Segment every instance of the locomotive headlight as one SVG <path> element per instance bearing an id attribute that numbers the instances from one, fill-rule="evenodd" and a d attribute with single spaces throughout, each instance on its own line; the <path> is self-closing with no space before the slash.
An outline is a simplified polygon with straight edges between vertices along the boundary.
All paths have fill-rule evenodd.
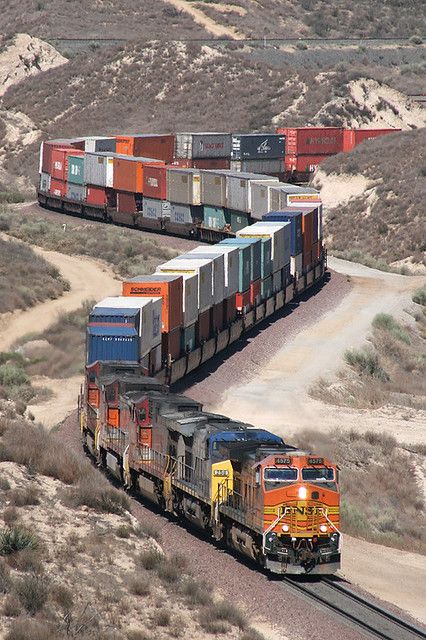
<path id="1" fill-rule="evenodd" d="M 306 499 L 307 495 L 307 491 L 306 487 L 302 487 L 304 486 L 300 487 L 299 487 L 298 491 L 298 495 L 300 499 Z"/>
<path id="2" fill-rule="evenodd" d="M 282 531 L 284 532 L 288 532 L 289 530 L 289 525 L 287 524 L 283 524 L 282 527 Z"/>
<path id="3" fill-rule="evenodd" d="M 326 533 L 327 531 L 327 525 L 323 524 L 321 524 L 319 528 L 322 533 Z"/>

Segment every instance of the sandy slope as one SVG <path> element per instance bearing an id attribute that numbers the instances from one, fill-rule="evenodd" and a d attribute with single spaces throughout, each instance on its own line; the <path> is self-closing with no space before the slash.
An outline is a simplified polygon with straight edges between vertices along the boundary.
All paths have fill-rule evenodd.
<path id="1" fill-rule="evenodd" d="M 219 24 L 212 19 L 204 14 L 202 10 L 193 5 L 193 3 L 182 0 L 163 0 L 180 11 L 184 11 L 190 15 L 196 23 L 204 27 L 209 32 L 215 36 L 220 37 L 229 37 L 236 40 L 243 39 L 246 37 L 245 36 L 232 27 L 228 27 Z"/>

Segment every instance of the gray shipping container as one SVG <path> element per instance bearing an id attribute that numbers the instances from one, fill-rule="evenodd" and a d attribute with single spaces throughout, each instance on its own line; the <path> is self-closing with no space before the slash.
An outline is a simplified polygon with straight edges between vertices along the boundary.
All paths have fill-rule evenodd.
<path id="1" fill-rule="evenodd" d="M 170 218 L 170 214 L 171 208 L 170 202 L 153 199 L 143 197 L 143 208 L 142 210 L 144 218 L 158 219 L 165 218 Z"/>
<path id="2" fill-rule="evenodd" d="M 170 221 L 175 223 L 182 224 L 189 224 L 193 222 L 191 212 L 191 208 L 189 205 L 185 205 L 176 203 L 170 203 Z"/>
<path id="3" fill-rule="evenodd" d="M 197 169 L 171 168 L 167 170 L 167 200 L 171 202 L 192 205 L 200 205 L 200 173 Z"/>
<path id="4" fill-rule="evenodd" d="M 274 210 L 271 206 L 271 196 L 274 189 L 271 185 L 270 181 L 255 181 L 250 184 L 252 209 L 251 214 L 254 219 L 258 220 L 262 220 L 262 215 L 270 211 Z"/>
<path id="5" fill-rule="evenodd" d="M 185 158 L 189 159 L 206 158 L 230 157 L 231 153 L 231 133 L 201 132 L 199 133 L 180 133 L 176 134 L 175 152 L 175 158 Z"/>
<path id="6" fill-rule="evenodd" d="M 203 204 L 211 205 L 219 207 L 226 207 L 226 176 L 233 172 L 226 170 L 200 170 L 200 197 Z"/>
<path id="7" fill-rule="evenodd" d="M 270 133 L 272 134 L 232 134 L 232 149 L 231 158 L 234 160 L 278 159 L 283 159 L 285 155 L 285 135 Z"/>
<path id="8" fill-rule="evenodd" d="M 157 272 L 174 274 L 179 273 L 189 275 L 198 275 L 198 288 L 197 299 L 198 313 L 202 313 L 208 309 L 213 305 L 212 284 L 213 270 L 213 265 L 211 260 L 198 259 L 189 259 L 185 260 L 183 256 L 179 256 L 179 259 L 173 259 L 157 267 Z"/>
<path id="9" fill-rule="evenodd" d="M 230 171 L 247 172 L 267 174 L 272 173 L 283 173 L 285 168 L 284 165 L 284 160 L 280 159 L 261 159 L 257 160 L 234 160 L 230 162 Z"/>
<path id="10" fill-rule="evenodd" d="M 123 158 L 129 160 L 134 160 L 133 156 L 128 156 L 124 154 L 118 154 L 110 152 L 89 152 L 85 154 L 84 171 L 84 180 L 85 184 L 89 184 L 113 188 L 114 184 L 113 183 L 113 158 Z"/>
<path id="11" fill-rule="evenodd" d="M 45 172 L 41 172 L 40 175 L 40 181 L 39 186 L 40 190 L 44 192 L 48 192 L 50 189 L 51 180 L 51 176 L 47 173 Z"/>
<path id="12" fill-rule="evenodd" d="M 84 201 L 86 198 L 86 186 L 72 183 L 68 183 L 67 188 L 67 192 L 66 197 L 71 200 L 78 201 Z"/>
<path id="13" fill-rule="evenodd" d="M 84 137 L 85 147 L 85 152 L 109 152 L 116 153 L 116 140 L 115 138 L 100 136 L 94 136 L 90 137 Z"/>
<path id="14" fill-rule="evenodd" d="M 278 183 L 278 178 L 274 178 L 270 176 L 251 173 L 232 174 L 231 173 L 226 176 L 226 184 L 227 208 L 230 209 L 243 212 L 250 213 L 252 208 L 250 182 L 257 181 L 265 182 L 269 181 L 271 184 Z"/>

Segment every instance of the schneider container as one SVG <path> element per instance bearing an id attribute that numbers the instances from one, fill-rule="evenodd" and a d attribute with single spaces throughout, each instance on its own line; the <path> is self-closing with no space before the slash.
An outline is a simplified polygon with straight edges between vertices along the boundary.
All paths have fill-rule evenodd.
<path id="1" fill-rule="evenodd" d="M 122 287 L 122 296 L 127 296 L 151 298 L 158 297 L 162 299 L 162 332 L 169 332 L 183 325 L 183 278 L 179 275 L 154 274 L 138 276 L 123 282 Z"/>

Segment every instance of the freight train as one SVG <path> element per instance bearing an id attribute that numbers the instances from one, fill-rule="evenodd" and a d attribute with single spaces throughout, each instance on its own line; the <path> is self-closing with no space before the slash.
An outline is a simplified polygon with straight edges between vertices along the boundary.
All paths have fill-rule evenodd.
<path id="1" fill-rule="evenodd" d="M 79 401 L 79 416 L 84 445 L 92 457 L 126 486 L 166 511 L 188 521 L 216 540 L 248 557 L 274 574 L 332 574 L 340 568 L 341 536 L 339 525 L 339 472 L 337 466 L 325 457 L 312 455 L 287 444 L 279 437 L 263 429 L 218 415 L 204 411 L 201 404 L 184 396 L 172 394 L 160 381 L 145 376 L 138 367 L 131 368 L 116 364 L 97 362 L 87 368 L 86 384 Z"/>

